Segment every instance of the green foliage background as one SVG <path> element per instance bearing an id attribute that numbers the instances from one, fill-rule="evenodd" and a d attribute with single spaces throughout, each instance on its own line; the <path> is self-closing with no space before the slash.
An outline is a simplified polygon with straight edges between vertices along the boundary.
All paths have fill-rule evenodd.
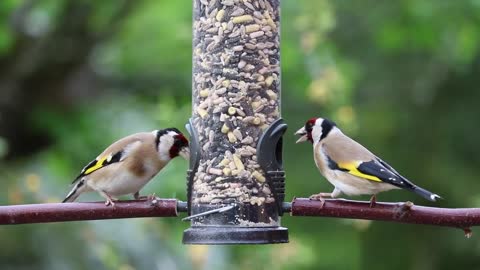
<path id="1" fill-rule="evenodd" d="M 334 119 L 344 131 L 378 154 L 415 182 L 446 198 L 435 205 L 443 207 L 480 207 L 480 183 L 476 174 L 480 160 L 479 152 L 480 80 L 480 0 L 448 1 L 426 0 L 382 1 L 283 0 L 282 5 L 282 113 L 290 127 L 285 142 L 285 164 L 287 172 L 287 198 L 305 197 L 316 191 L 329 191 L 333 188 L 319 175 L 314 165 L 310 145 L 295 145 L 292 133 L 310 117 L 322 116 Z M 112 141 L 130 133 L 172 126 L 183 127 L 191 113 L 191 1 L 144 0 L 140 1 L 116 0 L 97 1 L 93 0 L 1 0 L 0 5 L 0 110 L 0 204 L 58 202 L 68 191 L 71 180 L 84 165 Z M 144 219 L 81 222 L 0 227 L 0 269 L 369 269 L 477 269 L 480 264 L 480 246 L 477 233 L 468 241 L 461 230 L 389 223 L 319 218 L 284 217 L 283 223 L 290 231 L 291 243 L 283 245 L 261 246 L 182 246 L 181 233 L 190 225 L 177 219 Z M 166 198 L 175 197 L 185 201 L 185 162 L 178 158 L 142 190 Z M 379 200 L 392 201 L 411 200 L 418 204 L 431 204 L 403 190 L 380 195 Z M 97 194 L 83 195 L 82 200 L 100 200 Z"/>

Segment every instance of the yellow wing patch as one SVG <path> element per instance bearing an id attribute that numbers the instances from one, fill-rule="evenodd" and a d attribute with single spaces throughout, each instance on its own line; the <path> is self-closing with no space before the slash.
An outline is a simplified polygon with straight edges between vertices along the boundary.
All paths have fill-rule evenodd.
<path id="1" fill-rule="evenodd" d="M 358 170 L 357 168 L 360 162 L 347 162 L 343 163 L 338 163 L 339 168 L 344 169 L 349 171 L 347 172 L 358 177 L 373 181 L 379 182 L 383 182 L 378 177 L 371 175 L 365 174 L 359 171 Z"/>
<path id="2" fill-rule="evenodd" d="M 111 156 L 109 155 L 108 155 L 104 157 L 99 159 L 95 164 L 87 169 L 87 170 L 82 174 L 87 175 L 103 167 L 103 165 L 105 160 Z"/>

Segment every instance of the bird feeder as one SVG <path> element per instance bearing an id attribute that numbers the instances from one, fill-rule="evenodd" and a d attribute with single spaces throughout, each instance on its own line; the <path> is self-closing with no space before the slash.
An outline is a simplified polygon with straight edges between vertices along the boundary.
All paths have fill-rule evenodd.
<path id="1" fill-rule="evenodd" d="M 190 168 L 187 176 L 188 210 L 191 227 L 184 232 L 183 240 L 185 244 L 262 244 L 288 242 L 288 231 L 279 224 L 284 199 L 285 177 L 282 161 L 282 137 L 287 127 L 280 117 L 280 59 L 279 54 L 280 0 L 194 0 L 193 17 L 193 114 L 187 127 L 191 136 L 191 153 Z"/>

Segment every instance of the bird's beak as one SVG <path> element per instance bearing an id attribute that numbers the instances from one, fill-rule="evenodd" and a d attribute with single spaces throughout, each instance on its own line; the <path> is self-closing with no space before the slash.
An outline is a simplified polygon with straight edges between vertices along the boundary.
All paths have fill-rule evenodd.
<path id="1" fill-rule="evenodd" d="M 307 131 L 306 133 L 305 127 L 302 127 L 302 128 L 298 130 L 295 134 L 295 135 L 300 136 L 301 136 L 296 142 L 296 143 L 300 143 L 304 142 L 308 140 Z"/>
<path id="2" fill-rule="evenodd" d="M 179 155 L 188 161 L 190 158 L 190 151 L 189 147 L 183 147 L 179 153 Z"/>

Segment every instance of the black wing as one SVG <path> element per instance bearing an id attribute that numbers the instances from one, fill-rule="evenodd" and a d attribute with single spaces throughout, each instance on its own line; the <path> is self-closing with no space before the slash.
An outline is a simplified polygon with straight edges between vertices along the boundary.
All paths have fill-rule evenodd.
<path id="1" fill-rule="evenodd" d="M 124 151 L 123 153 L 123 150 L 111 155 L 111 154 L 104 157 L 100 157 L 92 161 L 86 166 L 83 168 L 81 172 L 75 179 L 72 183 L 74 183 L 83 177 L 92 173 L 111 164 L 121 161 Z"/>
<path id="2" fill-rule="evenodd" d="M 365 174 L 374 176 L 378 178 L 383 182 L 391 184 L 398 187 L 409 189 L 414 189 L 415 185 L 401 175 L 389 165 L 385 162 L 378 158 L 367 162 L 362 162 L 358 167 L 358 171 Z"/>

